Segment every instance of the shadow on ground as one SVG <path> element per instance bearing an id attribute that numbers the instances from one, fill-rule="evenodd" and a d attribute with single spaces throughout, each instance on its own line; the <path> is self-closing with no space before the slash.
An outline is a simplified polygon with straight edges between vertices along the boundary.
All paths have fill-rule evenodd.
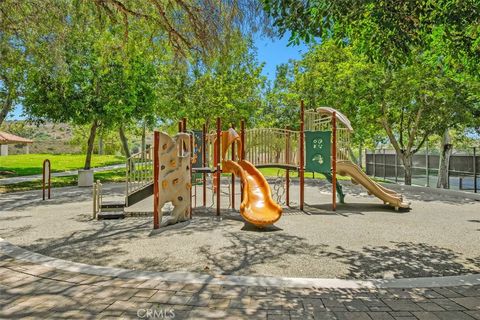
<path id="1" fill-rule="evenodd" d="M 82 230 L 58 238 L 42 238 L 25 248 L 45 255 L 85 263 L 157 271 L 169 271 L 186 270 L 216 274 L 253 275 L 257 272 L 255 267 L 261 265 L 270 265 L 276 268 L 284 268 L 290 265 L 289 258 L 293 255 L 301 255 L 315 263 L 328 263 L 332 261 L 346 265 L 346 273 L 337 275 L 343 278 L 365 279 L 370 278 L 399 278 L 447 276 L 480 272 L 480 257 L 468 257 L 449 249 L 422 243 L 400 242 L 390 242 L 383 246 L 365 246 L 358 250 L 353 250 L 339 246 L 334 247 L 323 244 L 312 244 L 305 238 L 300 235 L 292 235 L 281 229 L 269 232 L 241 230 L 243 225 L 238 213 L 225 211 L 220 218 L 207 213 L 197 215 L 191 220 L 161 229 L 152 231 L 152 223 L 150 218 L 131 218 L 113 221 L 92 221 Z M 160 248 L 164 237 L 194 235 L 199 232 L 209 233 L 220 232 L 226 241 L 222 245 L 195 247 L 191 248 L 202 262 L 193 267 L 184 261 L 181 256 L 171 256 L 162 253 L 161 249 L 154 255 L 119 262 L 118 258 L 128 254 L 122 244 L 135 242 L 140 239 L 151 238 L 158 243 Z M 285 214 L 306 214 L 292 209 Z M 10 231 L 20 233 L 22 229 Z M 325 277 L 319 273 L 316 277 Z"/>

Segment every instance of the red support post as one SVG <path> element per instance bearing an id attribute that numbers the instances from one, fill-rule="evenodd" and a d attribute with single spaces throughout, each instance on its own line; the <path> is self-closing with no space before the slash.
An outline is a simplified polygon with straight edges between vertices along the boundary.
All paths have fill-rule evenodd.
<path id="1" fill-rule="evenodd" d="M 154 131 L 154 142 L 153 151 L 154 177 L 153 181 L 154 183 L 154 208 L 153 212 L 154 220 L 154 229 L 158 229 L 160 225 L 159 220 L 159 180 L 158 182 L 159 176 L 159 131 Z"/>
<path id="2" fill-rule="evenodd" d="M 300 192 L 300 210 L 303 211 L 304 209 L 304 164 L 305 160 L 304 158 L 305 156 L 304 151 L 305 153 L 304 146 L 304 102 L 305 101 L 301 100 L 300 121 L 300 164 L 299 168 Z"/>
<path id="3" fill-rule="evenodd" d="M 186 132 L 187 119 L 184 117 L 182 119 L 182 127 L 181 132 Z"/>
<path id="4" fill-rule="evenodd" d="M 202 131 L 202 166 L 206 168 L 206 124 L 203 124 Z M 203 190 L 202 194 L 203 198 L 203 206 L 206 207 L 206 181 L 207 181 L 206 177 L 206 173 L 202 173 L 203 177 L 202 186 Z"/>
<path id="5" fill-rule="evenodd" d="M 245 158 L 245 120 L 242 119 L 241 122 L 241 136 L 240 134 L 241 142 L 241 153 L 239 156 L 240 160 L 244 160 Z M 243 203 L 243 185 L 241 182 L 241 192 L 240 197 L 241 195 L 241 200 Z"/>
<path id="6" fill-rule="evenodd" d="M 190 220 L 192 217 L 193 210 L 192 203 L 192 187 L 193 178 L 192 174 L 193 154 L 193 150 L 194 138 L 192 133 L 190 136 L 190 162 L 189 166 L 190 180 L 190 210 L 189 215 L 190 213 Z M 195 205 L 196 207 L 197 196 L 195 191 Z"/>
<path id="7" fill-rule="evenodd" d="M 178 131 L 179 133 L 183 131 L 183 125 L 182 121 L 179 121 L 178 124 Z"/>
<path id="8" fill-rule="evenodd" d="M 231 193 L 232 191 L 231 197 L 232 209 L 235 210 L 235 176 L 232 172 L 231 177 Z M 232 143 L 231 152 L 231 157 L 232 161 L 235 161 L 235 142 Z M 232 129 L 235 129 L 233 123 L 231 126 Z"/>
<path id="9" fill-rule="evenodd" d="M 216 137 L 216 156 L 215 154 L 216 180 L 216 213 L 218 217 L 220 214 L 220 204 L 221 206 L 220 199 L 220 187 L 221 171 L 220 167 L 221 141 L 221 121 L 220 117 L 217 117 L 216 126 L 217 124 Z"/>
<path id="10" fill-rule="evenodd" d="M 337 139 L 336 117 L 336 112 L 333 112 L 332 117 L 332 210 L 336 212 L 336 165 Z"/>
<path id="11" fill-rule="evenodd" d="M 286 206 L 289 207 L 290 205 L 290 191 L 289 187 L 290 183 L 290 170 L 288 169 L 286 169 Z M 286 145 L 285 158 L 285 162 L 288 166 L 289 165 L 290 147 L 290 131 L 287 131 L 286 134 Z M 287 127 L 287 130 L 289 130 L 289 127 Z"/>

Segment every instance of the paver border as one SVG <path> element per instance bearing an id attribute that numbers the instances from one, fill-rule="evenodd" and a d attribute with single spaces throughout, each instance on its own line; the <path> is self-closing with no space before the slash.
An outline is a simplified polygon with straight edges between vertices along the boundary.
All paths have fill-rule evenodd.
<path id="1" fill-rule="evenodd" d="M 308 287 L 324 288 L 355 289 L 368 288 L 372 289 L 379 288 L 426 288 L 460 286 L 480 285 L 480 274 L 472 274 L 455 276 L 391 279 L 372 279 L 362 280 L 315 278 L 304 278 L 257 276 L 212 275 L 190 272 L 165 272 L 143 271 L 84 264 L 46 256 L 14 245 L 0 237 L 0 253 L 20 260 L 64 271 L 99 276 L 106 276 L 127 279 L 150 280 L 157 280 L 169 282 L 227 285 L 254 286 L 283 287 L 288 288 L 299 287 L 303 288 Z"/>

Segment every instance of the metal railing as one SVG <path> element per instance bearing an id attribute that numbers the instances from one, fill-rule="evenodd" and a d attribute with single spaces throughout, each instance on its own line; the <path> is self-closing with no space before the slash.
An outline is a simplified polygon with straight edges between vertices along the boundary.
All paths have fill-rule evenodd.
<path id="1" fill-rule="evenodd" d="M 145 152 L 141 152 L 131 155 L 131 157 L 127 159 L 126 164 L 126 192 L 127 196 L 133 193 L 138 190 L 143 188 L 153 182 L 153 149 L 149 147 Z"/>

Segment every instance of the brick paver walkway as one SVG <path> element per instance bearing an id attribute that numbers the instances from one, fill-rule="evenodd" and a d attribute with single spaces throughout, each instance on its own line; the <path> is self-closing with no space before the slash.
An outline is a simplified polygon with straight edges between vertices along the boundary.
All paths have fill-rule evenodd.
<path id="1" fill-rule="evenodd" d="M 464 286 L 439 288 L 389 289 L 347 289 L 228 286 L 205 284 L 188 284 L 153 280 L 125 279 L 68 272 L 22 261 L 6 256 L 0 256 L 0 318 L 81 319 L 98 318 L 155 319 L 328 319 L 405 320 L 410 319 L 431 320 L 480 319 L 480 286 Z"/>

